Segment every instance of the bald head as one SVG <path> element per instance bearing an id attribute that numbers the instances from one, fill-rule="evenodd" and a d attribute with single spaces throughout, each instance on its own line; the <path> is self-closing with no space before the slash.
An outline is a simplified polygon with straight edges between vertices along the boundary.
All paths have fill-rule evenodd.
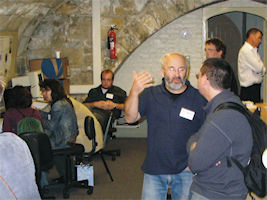
<path id="1" fill-rule="evenodd" d="M 160 61 L 161 65 L 161 73 L 165 80 L 165 86 L 168 91 L 172 93 L 177 94 L 182 93 L 186 88 L 186 84 L 185 86 L 187 71 L 186 60 L 184 56 L 180 54 L 176 53 L 168 53 L 162 57 Z"/>
<path id="2" fill-rule="evenodd" d="M 187 67 L 186 64 L 186 59 L 184 55 L 174 52 L 166 54 L 160 59 L 161 68 L 164 68 L 167 62 L 173 59 L 176 59 L 182 61 L 180 62 L 184 62 L 186 67 Z"/>

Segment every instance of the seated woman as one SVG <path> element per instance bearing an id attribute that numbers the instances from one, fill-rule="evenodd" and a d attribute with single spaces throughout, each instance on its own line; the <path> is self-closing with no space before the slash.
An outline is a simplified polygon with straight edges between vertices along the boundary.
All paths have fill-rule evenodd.
<path id="1" fill-rule="evenodd" d="M 43 121 L 43 125 L 46 132 L 49 136 L 51 144 L 52 149 L 56 149 L 61 148 L 68 147 L 68 144 L 76 141 L 76 138 L 79 132 L 78 127 L 76 115 L 71 101 L 66 95 L 64 89 L 59 81 L 55 79 L 47 79 L 40 83 L 41 90 L 44 100 L 50 104 L 51 107 L 50 112 L 40 111 Z M 63 157 L 54 158 L 54 162 L 58 172 L 61 177 L 64 177 L 65 173 L 65 161 Z M 42 173 L 42 181 L 41 185 L 47 185 L 46 178 L 47 177 L 46 173 Z"/>
<path id="2" fill-rule="evenodd" d="M 40 121 L 39 124 L 34 127 L 34 129 L 30 129 L 33 127 L 29 127 L 29 131 L 36 131 L 40 132 L 43 131 L 42 125 L 41 124 L 42 120 L 41 115 L 39 111 L 31 107 L 32 105 L 32 96 L 30 92 L 26 87 L 20 86 L 15 86 L 15 87 L 8 89 L 5 90 L 4 95 L 4 99 L 6 110 L 3 121 L 3 132 L 10 132 L 14 133 L 19 134 L 21 130 L 17 130 L 17 128 L 19 121 L 20 121 L 26 117 L 32 117 Z"/>
<path id="3" fill-rule="evenodd" d="M 40 110 L 43 121 L 43 125 L 45 130 L 51 133 L 49 136 L 51 143 L 52 149 L 67 147 L 67 144 L 75 141 L 78 134 L 78 128 L 76 115 L 71 101 L 67 97 L 65 93 L 64 89 L 59 81 L 54 79 L 47 79 L 40 83 L 40 87 L 44 98 L 51 106 L 51 110 L 49 113 Z"/>

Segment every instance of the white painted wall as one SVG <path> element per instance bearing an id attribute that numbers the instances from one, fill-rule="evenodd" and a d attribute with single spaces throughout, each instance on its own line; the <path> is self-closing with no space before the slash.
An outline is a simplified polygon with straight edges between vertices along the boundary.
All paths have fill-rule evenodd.
<path id="1" fill-rule="evenodd" d="M 149 38 L 135 50 L 129 58 L 125 61 L 121 67 L 117 72 L 115 76 L 115 84 L 118 85 L 128 92 L 129 92 L 131 86 L 132 80 L 132 72 L 135 71 L 140 72 L 145 70 L 151 73 L 154 78 L 155 83 L 157 84 L 161 83 L 160 65 L 159 61 L 162 56 L 167 53 L 172 52 L 176 52 L 180 53 L 184 55 L 190 55 L 190 60 L 191 66 L 189 79 L 194 87 L 197 82 L 194 74 L 198 73 L 199 68 L 202 62 L 202 54 L 203 50 L 202 41 L 202 9 L 193 12 L 184 16 L 179 18 L 171 23 L 162 28 L 156 33 Z M 187 39 L 183 39 L 180 35 L 185 29 L 191 37 Z"/>
<path id="2" fill-rule="evenodd" d="M 247 12 L 249 11 L 257 13 L 261 16 L 266 15 L 266 5 L 254 2 L 250 0 L 230 0 L 197 10 L 178 18 L 161 29 L 149 38 L 136 49 L 122 65 L 116 74 L 114 84 L 119 86 L 125 90 L 129 94 L 133 76 L 132 72 L 135 71 L 140 72 L 145 70 L 149 72 L 153 75 L 156 85 L 161 82 L 160 68 L 159 59 L 165 54 L 169 52 L 176 52 L 190 56 L 191 66 L 189 80 L 193 86 L 197 87 L 197 81 L 195 76 L 198 72 L 202 62 L 205 58 L 204 51 L 204 45 L 206 38 L 206 32 L 205 21 L 210 17 L 221 13 L 233 11 L 243 11 Z M 119 136 L 130 137 L 135 134 L 142 137 L 146 137 L 145 125 L 141 128 L 129 131 L 131 132 L 124 130 L 119 130 L 120 132 Z M 179 36 L 186 29 L 192 36 L 188 39 L 184 39 Z M 240 8 L 241 5 L 245 5 L 245 8 Z M 267 49 L 265 43 L 265 51 Z"/>
<path id="3" fill-rule="evenodd" d="M 175 51 L 182 54 L 190 56 L 191 66 L 189 80 L 193 86 L 197 87 L 197 82 L 195 76 L 197 74 L 202 62 L 204 61 L 204 43 L 206 39 L 206 32 L 205 21 L 208 18 L 217 14 L 233 11 L 243 11 L 247 12 L 248 10 L 252 13 L 254 12 L 261 16 L 266 14 L 264 10 L 267 6 L 266 5 L 248 0 L 232 0 L 214 4 L 209 7 L 202 8 L 178 18 L 161 29 L 149 38 L 136 49 L 122 65 L 116 73 L 114 83 L 121 87 L 129 93 L 132 82 L 132 72 L 135 71 L 139 72 L 145 70 L 149 72 L 153 75 L 156 84 L 161 82 L 160 68 L 159 59 L 166 53 Z M 188 30 L 191 34 L 191 38 L 187 39 L 182 39 L 179 34 L 184 30 Z M 245 5 L 245 8 L 240 8 L 240 5 Z"/>

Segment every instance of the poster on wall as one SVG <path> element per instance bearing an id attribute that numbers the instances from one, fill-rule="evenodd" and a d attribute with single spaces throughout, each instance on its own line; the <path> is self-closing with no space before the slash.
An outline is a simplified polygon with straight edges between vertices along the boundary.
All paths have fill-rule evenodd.
<path id="1" fill-rule="evenodd" d="M 1 36 L 0 39 L 0 72 L 0 76 L 4 76 L 7 75 L 7 71 L 8 72 L 11 65 L 11 61 L 12 47 L 12 38 L 5 36 Z"/>
<path id="2" fill-rule="evenodd" d="M 9 32 L 0 32 L 0 80 L 5 82 L 6 84 L 13 76 L 14 78 L 16 70 L 15 67 L 16 52 L 17 44 L 17 33 Z"/>

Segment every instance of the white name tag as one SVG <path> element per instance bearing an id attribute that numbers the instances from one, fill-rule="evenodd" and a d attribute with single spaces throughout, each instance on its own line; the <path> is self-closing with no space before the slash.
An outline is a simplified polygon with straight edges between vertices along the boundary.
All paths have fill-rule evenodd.
<path id="1" fill-rule="evenodd" d="M 114 95 L 110 93 L 107 93 L 106 96 L 106 98 L 111 99 L 113 99 Z"/>
<path id="2" fill-rule="evenodd" d="M 185 108 L 181 108 L 181 110 L 179 116 L 189 120 L 192 120 L 194 118 L 195 112 Z"/>

